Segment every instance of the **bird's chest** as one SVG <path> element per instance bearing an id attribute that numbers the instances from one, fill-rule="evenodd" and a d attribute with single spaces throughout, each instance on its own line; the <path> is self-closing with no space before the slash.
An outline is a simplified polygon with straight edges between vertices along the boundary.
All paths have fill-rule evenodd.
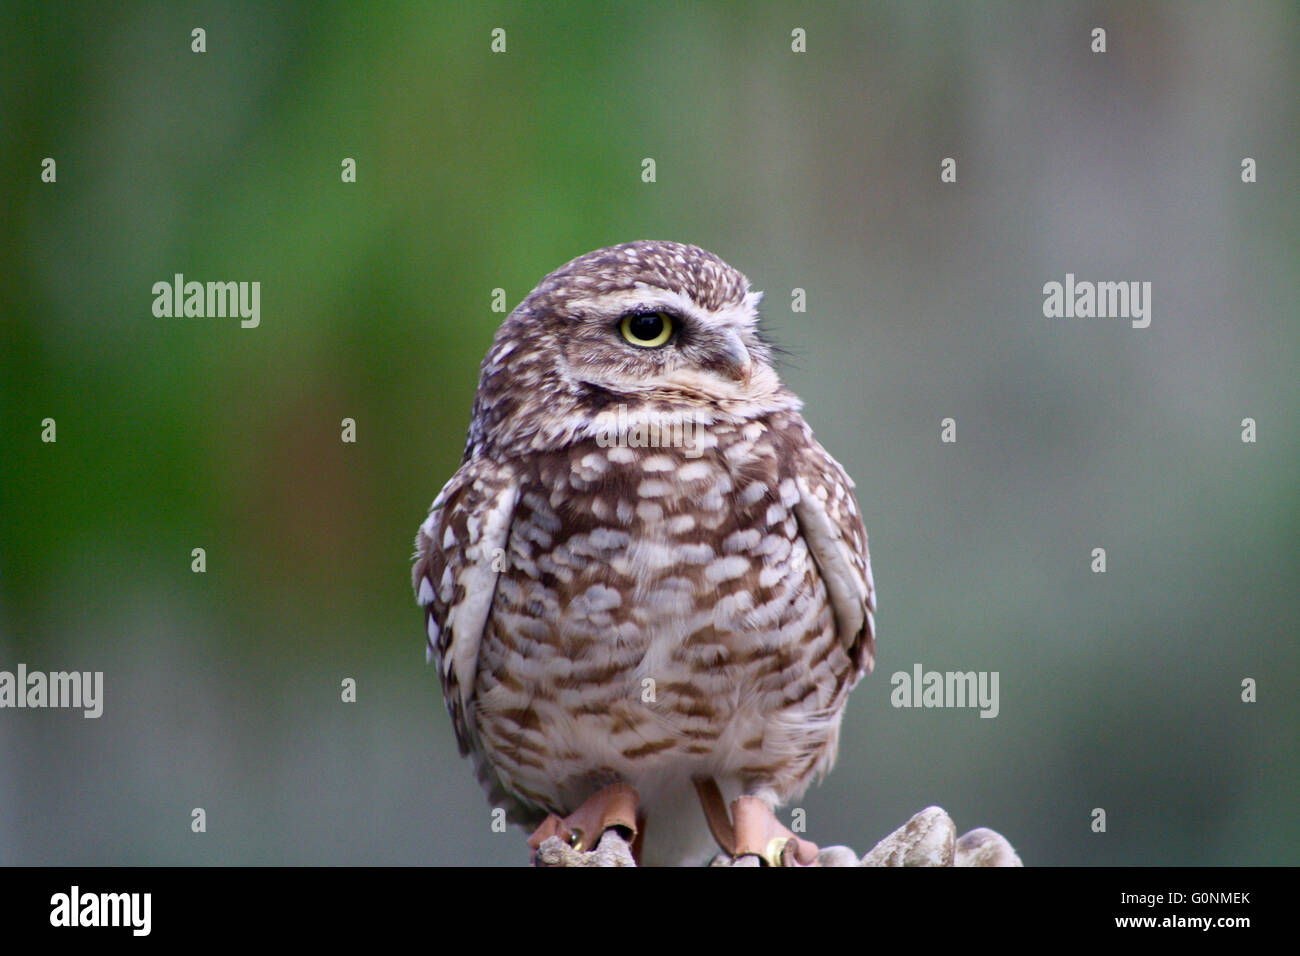
<path id="1" fill-rule="evenodd" d="M 834 726 L 823 718 L 842 687 L 850 663 L 836 639 L 827 593 L 795 519 L 796 486 L 773 447 L 754 429 L 711 435 L 715 443 L 699 450 L 581 446 L 537 459 L 517 501 L 478 661 L 474 721 L 501 777 L 545 806 L 566 806 L 612 779 L 633 783 L 647 800 L 661 789 L 668 804 L 678 802 L 692 775 L 771 780 L 782 795 L 807 782 L 812 766 L 833 748 Z"/>
<path id="2" fill-rule="evenodd" d="M 735 678 L 781 644 L 782 628 L 808 612 L 802 605 L 819 586 L 793 513 L 795 489 L 763 427 L 718 427 L 689 447 L 602 447 L 593 441 L 537 458 L 516 506 L 479 667 L 490 684 L 494 673 L 508 673 L 533 700 L 553 694 L 645 694 L 699 680 L 702 674 Z"/>

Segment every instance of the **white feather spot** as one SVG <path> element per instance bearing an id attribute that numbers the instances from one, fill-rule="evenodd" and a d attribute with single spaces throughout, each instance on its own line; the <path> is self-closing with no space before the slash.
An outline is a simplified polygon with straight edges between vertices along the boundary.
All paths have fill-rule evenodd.
<path id="1" fill-rule="evenodd" d="M 739 441 L 728 446 L 724 451 L 725 457 L 731 462 L 739 462 L 746 461 L 750 458 L 754 447 L 753 443 L 745 441 Z"/>
<path id="2" fill-rule="evenodd" d="M 753 597 L 748 591 L 742 590 L 725 596 L 716 602 L 714 606 L 714 617 L 715 625 L 724 630 L 734 629 L 736 618 L 751 610 L 753 606 Z"/>
<path id="3" fill-rule="evenodd" d="M 620 530 L 605 528 L 599 528 L 592 531 L 588 537 L 592 547 L 599 551 L 621 550 L 627 547 L 630 537 L 628 533 Z"/>
<path id="4" fill-rule="evenodd" d="M 734 532 L 723 540 L 722 546 L 724 551 L 733 553 L 752 550 L 760 543 L 761 535 L 757 529 L 750 528 Z"/>
<path id="5" fill-rule="evenodd" d="M 714 583 L 725 581 L 740 577 L 749 569 L 749 561 L 744 557 L 737 555 L 731 555 L 713 561 L 704 568 L 704 579 Z"/>
<path id="6" fill-rule="evenodd" d="M 678 479 L 684 482 L 700 480 L 708 477 L 712 469 L 709 463 L 702 461 L 693 461 L 682 466 L 677 472 Z"/>
<path id="7" fill-rule="evenodd" d="M 692 451 L 701 453 L 717 447 L 718 440 L 711 430 L 707 430 L 697 427 L 693 439 Z"/>
<path id="8" fill-rule="evenodd" d="M 788 478 L 780 482 L 779 491 L 781 504 L 787 508 L 792 507 L 799 499 L 799 493 L 795 483 L 792 479 Z"/>
<path id="9" fill-rule="evenodd" d="M 622 602 L 621 594 L 617 591 L 603 585 L 597 584 L 591 586 L 574 600 L 573 607 L 579 614 L 607 612 L 619 606 Z"/>
<path id="10" fill-rule="evenodd" d="M 767 486 L 762 481 L 753 481 L 743 489 L 739 497 L 740 504 L 744 506 L 749 506 L 754 504 L 763 498 L 767 490 Z"/>
<path id="11" fill-rule="evenodd" d="M 687 514 L 676 516 L 670 519 L 668 526 L 670 534 L 682 534 L 690 531 L 694 529 L 696 522 L 694 516 Z"/>
<path id="12" fill-rule="evenodd" d="M 715 556 L 713 548 L 706 544 L 683 544 L 678 547 L 677 552 L 681 562 L 689 564 L 705 564 L 713 560 Z"/>

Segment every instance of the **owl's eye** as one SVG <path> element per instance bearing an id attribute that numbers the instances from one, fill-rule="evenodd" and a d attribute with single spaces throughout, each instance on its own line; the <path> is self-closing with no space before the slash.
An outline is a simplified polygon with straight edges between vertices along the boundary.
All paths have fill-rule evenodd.
<path id="1" fill-rule="evenodd" d="M 652 348 L 664 345 L 672 335 L 674 327 L 673 318 L 665 312 L 658 312 L 631 314 L 624 317 L 620 324 L 620 330 L 625 340 L 638 347 Z"/>

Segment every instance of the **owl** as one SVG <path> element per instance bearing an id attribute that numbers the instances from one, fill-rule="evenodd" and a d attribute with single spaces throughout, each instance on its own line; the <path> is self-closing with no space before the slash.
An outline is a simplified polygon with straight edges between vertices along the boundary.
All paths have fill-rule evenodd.
<path id="1" fill-rule="evenodd" d="M 848 475 L 814 438 L 795 395 L 782 385 L 757 322 L 759 299 L 744 275 L 701 247 L 664 241 L 635 241 L 584 254 L 547 275 L 502 324 L 482 365 L 462 464 L 438 495 L 417 535 L 412 581 L 460 749 L 470 757 L 493 806 L 533 831 L 530 846 L 553 834 L 586 851 L 610 828 L 630 839 L 641 864 L 700 864 L 718 851 L 755 856 L 772 865 L 812 863 L 817 848 L 783 827 L 774 812 L 831 769 L 848 692 L 873 665 L 875 596 L 864 525 Z"/>

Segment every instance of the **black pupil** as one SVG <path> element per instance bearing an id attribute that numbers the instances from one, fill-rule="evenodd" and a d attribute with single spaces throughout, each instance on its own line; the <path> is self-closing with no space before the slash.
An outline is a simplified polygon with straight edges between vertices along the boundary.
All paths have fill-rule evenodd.
<path id="1" fill-rule="evenodd" d="M 645 341 L 652 341 L 663 333 L 664 325 L 664 319 L 659 313 L 645 314 L 635 316 L 629 323 L 629 330 L 635 338 Z"/>

